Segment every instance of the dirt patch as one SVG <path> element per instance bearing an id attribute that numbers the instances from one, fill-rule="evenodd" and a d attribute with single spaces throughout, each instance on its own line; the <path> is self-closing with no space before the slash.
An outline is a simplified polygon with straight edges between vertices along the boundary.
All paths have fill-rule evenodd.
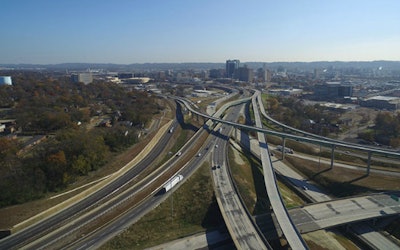
<path id="1" fill-rule="evenodd" d="M 338 167 L 331 169 L 329 165 L 323 164 L 318 165 L 318 162 L 314 162 L 291 156 L 287 156 L 285 161 L 291 166 L 305 175 L 310 179 L 316 182 L 337 197 L 342 197 L 372 192 L 377 192 L 389 190 L 400 190 L 400 185 L 399 178 L 395 176 L 372 173 L 366 176 L 366 171 L 362 171 Z"/>
<path id="2" fill-rule="evenodd" d="M 241 165 L 245 164 L 245 163 L 241 157 L 239 151 L 234 148 L 232 149 L 234 150 L 232 150 L 235 163 L 239 164 L 237 165 Z"/>
<path id="3" fill-rule="evenodd" d="M 310 249 L 320 249 L 337 250 L 354 249 L 360 249 L 355 245 L 352 242 L 350 245 L 348 240 L 345 245 L 344 247 L 336 238 L 338 234 L 336 234 L 332 232 L 324 230 L 320 230 L 318 231 L 317 231 L 305 234 L 302 235 L 304 240 L 305 240 L 310 247 Z M 311 246 L 318 246 L 318 248 L 315 248 Z"/>
<path id="4" fill-rule="evenodd" d="M 379 112 L 369 108 L 362 107 L 358 107 L 358 108 L 348 111 L 341 115 L 340 119 L 344 121 L 348 121 L 349 122 L 341 126 L 345 129 L 339 134 L 337 139 L 347 141 L 351 141 L 358 137 L 358 133 L 363 131 L 370 126 L 374 124 L 376 116 Z"/>

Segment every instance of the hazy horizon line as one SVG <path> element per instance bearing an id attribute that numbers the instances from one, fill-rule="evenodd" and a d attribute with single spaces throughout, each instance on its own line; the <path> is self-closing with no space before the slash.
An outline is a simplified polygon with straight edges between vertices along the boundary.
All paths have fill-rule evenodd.
<path id="1" fill-rule="evenodd" d="M 142 64 L 216 64 L 220 63 L 225 64 L 225 61 L 217 62 L 210 62 L 206 61 L 200 62 L 189 61 L 183 62 L 167 62 L 138 62 L 126 63 L 104 62 L 70 62 L 48 63 L 26 63 L 22 62 L 18 63 L 0 63 L 0 65 L 48 65 L 71 64 L 109 64 L 119 65 Z M 242 61 L 238 59 L 241 63 L 308 63 L 331 62 L 342 62 L 346 63 L 351 62 L 400 62 L 400 60 L 388 60 L 384 59 L 374 60 L 326 60 L 304 61 Z M 235 59 L 226 59 L 229 60 L 237 60 Z"/>

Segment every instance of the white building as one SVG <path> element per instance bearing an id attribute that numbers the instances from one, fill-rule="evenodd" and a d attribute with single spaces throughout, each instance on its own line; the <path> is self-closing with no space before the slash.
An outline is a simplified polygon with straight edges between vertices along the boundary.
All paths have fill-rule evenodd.
<path id="1" fill-rule="evenodd" d="M 93 82 L 93 78 L 92 73 L 88 72 L 90 73 L 85 73 L 73 74 L 71 77 L 72 81 L 78 83 L 78 82 L 82 83 L 86 84 L 85 85 Z"/>
<path id="2" fill-rule="evenodd" d="M 12 85 L 12 81 L 11 76 L 0 76 L 0 85 Z"/>

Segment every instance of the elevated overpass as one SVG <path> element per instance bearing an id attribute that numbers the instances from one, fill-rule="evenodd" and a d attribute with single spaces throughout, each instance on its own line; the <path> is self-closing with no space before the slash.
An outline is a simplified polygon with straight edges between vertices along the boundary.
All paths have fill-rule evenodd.
<path id="1" fill-rule="evenodd" d="M 299 233 L 290 218 L 284 205 L 277 187 L 276 180 L 269 155 L 268 148 L 265 139 L 264 134 L 257 130 L 260 144 L 265 182 L 268 195 L 274 212 L 277 217 L 280 226 L 285 235 L 285 237 L 292 249 L 309 249 Z M 217 198 L 222 208 L 225 220 L 229 224 L 228 227 L 236 224 L 229 220 L 230 210 L 228 203 L 233 204 L 235 200 L 235 196 L 230 192 L 222 193 L 220 188 L 222 185 L 217 182 L 218 178 L 215 174 L 222 171 L 215 171 L 213 176 L 219 188 L 217 190 Z M 256 119 L 256 124 L 258 127 L 262 127 L 260 116 L 258 113 L 256 102 L 257 93 L 250 99 L 252 100 Z M 244 102 L 248 102 L 250 98 L 239 100 L 225 105 L 233 106 Z M 220 115 L 218 113 L 222 114 L 227 106 L 222 108 L 215 114 L 214 115 L 212 120 L 219 120 Z M 244 209 L 235 204 L 237 216 L 241 214 Z M 234 239 L 243 234 L 244 233 L 232 231 L 232 236 Z M 209 127 L 213 127 L 214 124 L 210 120 L 205 124 Z M 226 185 L 230 183 L 230 177 L 229 180 L 224 180 L 222 183 Z M 230 125 L 238 123 L 221 120 Z M 184 100 L 179 100 L 187 106 L 188 102 Z M 240 238 L 248 238 L 249 235 Z M 194 111 L 189 106 L 188 109 Z M 222 200 L 218 198 L 222 196 Z M 242 229 L 245 233 L 246 229 Z M 225 200 L 225 203 L 221 202 Z"/>
<path id="2" fill-rule="evenodd" d="M 270 134 L 282 137 L 283 139 L 287 138 L 299 141 L 303 141 L 313 143 L 319 145 L 332 146 L 332 155 L 335 147 L 342 147 L 351 149 L 355 149 L 368 152 L 369 159 L 372 153 L 376 153 L 381 155 L 395 157 L 399 158 L 400 154 L 396 152 L 383 150 L 374 148 L 367 148 L 352 144 L 334 140 L 329 140 L 328 138 L 320 137 L 315 138 L 300 136 L 263 129 L 259 124 L 257 127 L 248 126 L 240 124 L 235 124 L 228 121 L 224 121 L 220 119 L 210 118 L 212 120 L 215 122 L 219 122 L 231 125 L 235 127 L 243 130 L 260 132 L 266 134 Z M 356 220 L 362 220 L 367 219 L 373 215 L 377 216 L 375 212 L 369 212 L 369 215 L 362 215 L 365 216 L 359 219 L 354 217 L 354 216 L 346 221 L 343 221 L 344 224 Z M 303 227 L 308 227 L 313 228 L 309 225 L 315 225 L 312 227 L 317 228 L 325 225 L 320 224 L 324 221 L 323 220 L 316 222 L 314 221 L 300 228 L 301 232 L 305 232 Z M 189 110 L 198 115 L 208 118 L 208 116 L 196 111 L 189 107 Z M 263 106 L 264 105 L 259 105 L 261 111 L 265 116 L 265 110 L 263 110 Z M 299 213 L 303 213 L 307 214 L 307 210 L 301 210 L 300 208 Z M 261 97 L 258 93 L 257 97 L 260 104 L 261 104 Z M 266 144 L 261 142 L 259 146 L 267 147 Z M 297 225 L 298 223 L 298 219 L 296 216 L 296 221 L 291 222 Z M 256 107 L 258 106 L 254 101 L 252 106 Z M 334 218 L 334 222 L 338 223 L 342 220 L 335 220 Z M 208 122 L 207 126 L 212 126 L 212 124 Z M 333 165 L 333 156 L 331 162 Z M 267 154 L 267 158 L 269 158 L 269 154 Z M 382 214 L 379 216 L 383 216 L 386 214 Z M 353 210 L 356 208 L 350 208 Z"/>
<path id="3" fill-rule="evenodd" d="M 273 211 L 276 217 L 280 227 L 285 237 L 289 244 L 292 249 L 308 249 L 308 248 L 305 242 L 302 238 L 300 234 L 288 213 L 285 206 L 280 194 L 277 183 L 268 148 L 264 134 L 261 132 L 257 132 L 258 139 L 259 143 L 261 160 L 263 169 L 265 186 L 267 191 L 268 197 L 270 201 Z M 257 92 L 253 95 L 252 102 L 256 126 L 260 128 L 262 127 L 262 123 L 260 117 L 256 100 L 261 93 Z"/>
<path id="4" fill-rule="evenodd" d="M 262 234 L 257 229 L 251 217 L 248 213 L 235 189 L 229 174 L 227 161 L 225 160 L 226 156 L 226 142 L 219 138 L 218 142 L 220 146 L 213 151 L 212 177 L 214 184 L 214 188 L 217 202 L 220 208 L 220 210 L 232 239 L 238 249 L 272 249 L 265 240 L 264 242 Z"/>
<path id="5" fill-rule="evenodd" d="M 382 193 L 380 194 L 373 194 L 366 196 L 349 198 L 309 204 L 298 208 L 290 209 L 289 213 L 298 230 L 303 233 L 324 229 L 359 221 L 363 221 L 378 218 L 400 214 L 400 202 L 397 194 Z"/>
<path id="6" fill-rule="evenodd" d="M 218 132 L 212 133 L 214 138 L 211 147 L 214 149 L 209 151 L 212 153 L 212 178 L 217 202 L 228 230 L 235 245 L 239 249 L 272 249 L 253 220 L 250 214 L 244 205 L 232 182 L 228 166 L 227 156 L 226 154 L 229 135 L 233 127 L 229 126 L 215 128 Z M 237 120 L 239 110 L 237 106 L 236 111 L 228 113 L 225 118 L 229 120 Z M 231 102 L 222 106 L 213 116 L 220 117 L 232 103 Z M 249 99 L 247 98 L 232 102 L 238 104 L 249 101 Z M 213 123 L 209 121 L 208 122 L 210 126 Z"/>
<path id="7" fill-rule="evenodd" d="M 367 147 L 359 145 L 331 139 L 325 137 L 321 137 L 314 135 L 314 137 L 309 137 L 300 135 L 296 135 L 275 131 L 269 129 L 241 124 L 234 122 L 224 120 L 216 116 L 211 116 L 198 111 L 194 109 L 186 102 L 181 98 L 175 98 L 179 101 L 185 104 L 189 111 L 198 116 L 211 120 L 204 125 L 210 127 L 217 123 L 221 123 L 231 125 L 236 128 L 246 131 L 251 131 L 260 132 L 264 134 L 276 136 L 285 139 L 290 139 L 302 142 L 307 142 L 312 144 L 319 145 L 332 148 L 332 152 L 331 165 L 332 165 L 334 160 L 333 155 L 334 149 L 338 147 L 366 152 L 368 154 L 368 158 L 371 159 L 371 154 L 378 154 L 385 157 L 391 157 L 396 159 L 400 159 L 400 153 L 398 152 L 390 151 L 377 148 Z M 240 100 L 236 103 L 244 102 L 246 100 Z M 307 132 L 302 131 L 303 134 Z M 231 103 L 230 105 L 236 105 Z"/>

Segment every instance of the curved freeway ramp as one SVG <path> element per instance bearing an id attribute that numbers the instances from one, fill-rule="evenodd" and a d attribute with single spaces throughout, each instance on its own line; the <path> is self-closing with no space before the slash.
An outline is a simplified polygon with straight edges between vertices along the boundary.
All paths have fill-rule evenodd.
<path id="1" fill-rule="evenodd" d="M 276 217 L 284 235 L 289 244 L 292 249 L 308 249 L 308 247 L 297 230 L 288 213 L 284 205 L 279 192 L 277 185 L 275 176 L 270 157 L 265 137 L 263 133 L 257 132 L 260 147 L 260 151 L 265 183 L 268 196 L 274 213 Z M 256 98 L 260 95 L 260 91 L 255 91 L 257 92 L 253 95 L 252 102 L 254 113 L 255 118 L 256 126 L 262 128 L 262 125 L 259 112 L 258 110 L 258 106 L 256 102 Z"/>

